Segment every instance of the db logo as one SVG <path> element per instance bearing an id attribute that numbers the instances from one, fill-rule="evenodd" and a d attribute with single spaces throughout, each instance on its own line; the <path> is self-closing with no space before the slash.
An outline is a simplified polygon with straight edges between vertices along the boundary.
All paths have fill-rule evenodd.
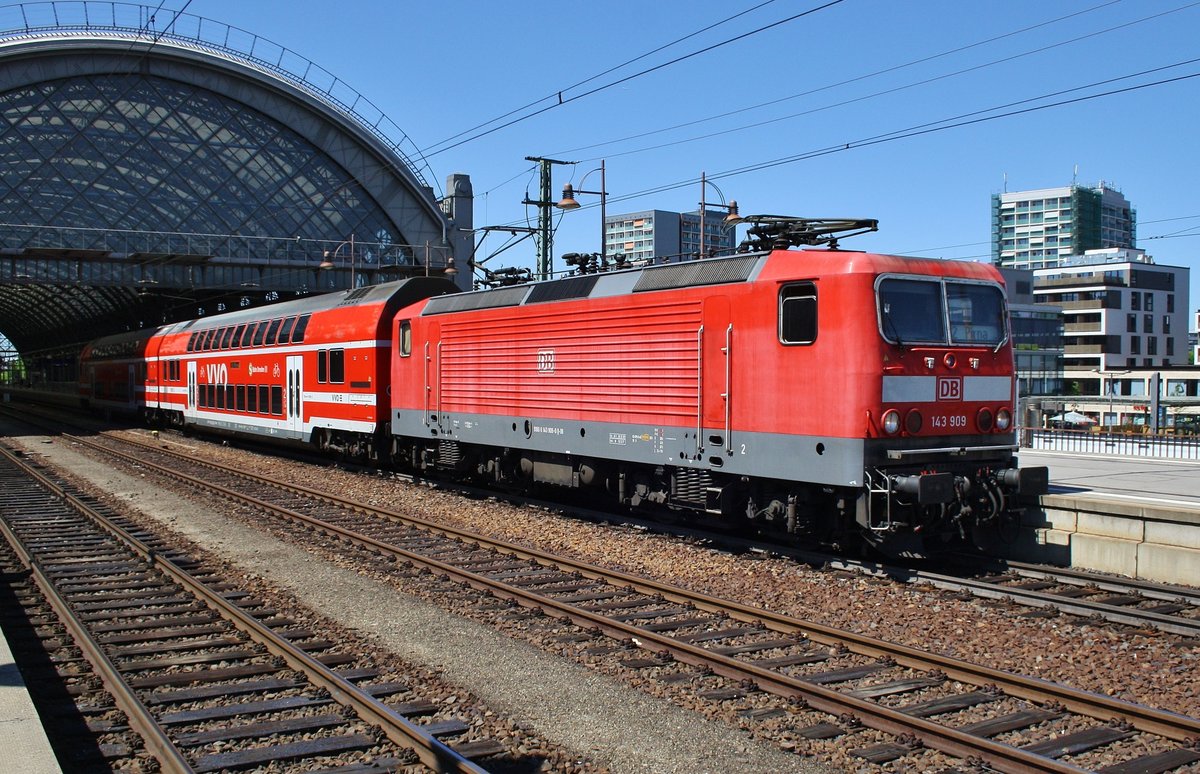
<path id="1" fill-rule="evenodd" d="M 555 351 L 551 349 L 546 350 L 539 350 L 537 353 L 537 370 L 541 373 L 553 373 L 555 370 Z"/>
<path id="2" fill-rule="evenodd" d="M 959 401 L 963 399 L 963 381 L 962 377 L 937 377 L 937 400 L 942 401 Z"/>

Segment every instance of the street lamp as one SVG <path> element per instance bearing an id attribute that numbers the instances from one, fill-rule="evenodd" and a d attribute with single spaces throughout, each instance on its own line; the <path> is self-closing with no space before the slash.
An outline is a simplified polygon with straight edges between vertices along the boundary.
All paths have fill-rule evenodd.
<path id="1" fill-rule="evenodd" d="M 723 220 L 724 227 L 734 226 L 743 221 L 738 212 L 738 206 L 736 200 L 731 200 L 726 204 L 725 196 L 719 187 L 714 182 L 706 180 L 706 174 L 702 170 L 701 177 L 699 255 L 701 259 L 706 258 L 706 236 L 705 232 L 706 218 L 706 211 L 710 204 L 706 202 L 706 188 L 709 184 L 717 191 L 721 199 L 721 204 L 711 203 L 712 207 L 719 207 L 728 211 L 728 215 Z"/>
<path id="2" fill-rule="evenodd" d="M 1115 377 L 1130 373 L 1130 370 L 1118 371 L 1107 371 L 1099 370 L 1103 382 L 1103 377 L 1107 375 L 1108 413 L 1112 420 L 1111 424 L 1109 424 L 1109 433 L 1117 426 L 1114 405 L 1114 399 Z"/>
<path id="3" fill-rule="evenodd" d="M 354 234 L 351 234 L 349 240 L 344 241 L 336 246 L 333 251 L 325 250 L 323 254 L 323 260 L 318 267 L 319 270 L 329 270 L 334 268 L 334 260 L 343 247 L 349 246 L 350 278 L 350 289 L 356 288 L 355 265 Z"/>
<path id="4" fill-rule="evenodd" d="M 601 197 L 600 205 L 601 209 L 601 259 L 602 263 L 606 261 L 606 196 L 605 160 L 601 160 L 599 170 L 601 179 L 600 191 L 590 191 L 575 188 L 569 183 L 564 186 L 562 199 L 555 206 L 563 210 L 573 210 L 581 207 L 574 197 L 576 193 L 597 195 Z M 598 170 L 594 169 L 586 173 L 580 182 L 581 187 L 589 175 Z"/>

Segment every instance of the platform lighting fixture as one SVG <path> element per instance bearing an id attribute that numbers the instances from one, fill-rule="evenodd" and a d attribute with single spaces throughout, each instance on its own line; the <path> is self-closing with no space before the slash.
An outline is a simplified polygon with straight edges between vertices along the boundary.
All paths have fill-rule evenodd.
<path id="1" fill-rule="evenodd" d="M 737 200 L 731 200 L 727 203 L 724 195 L 720 188 L 711 180 L 707 180 L 705 172 L 701 172 L 700 231 L 699 257 L 702 259 L 706 257 L 706 236 L 705 232 L 706 218 L 706 211 L 709 206 L 722 208 L 729 213 L 723 220 L 724 227 L 732 227 L 745 221 L 739 214 Z M 721 200 L 719 204 L 706 202 L 706 191 L 709 184 L 716 190 Z"/>
<path id="2" fill-rule="evenodd" d="M 349 239 L 340 243 L 331 251 L 326 249 L 323 254 L 323 259 L 317 268 L 320 270 L 330 270 L 334 268 L 334 260 L 343 247 L 349 246 L 350 280 L 350 289 L 356 288 L 355 263 L 355 251 L 354 247 L 355 235 L 351 234 Z"/>
<path id="3" fill-rule="evenodd" d="M 574 197 L 577 193 L 581 194 L 600 195 L 600 201 L 601 226 L 600 253 L 602 262 L 607 258 L 606 243 L 606 180 L 605 161 L 601 160 L 600 166 L 586 173 L 579 183 L 581 187 L 590 174 L 596 171 L 600 171 L 600 191 L 590 191 L 575 188 L 569 183 L 563 187 L 563 198 L 554 206 L 566 211 L 577 209 L 581 206 Z"/>

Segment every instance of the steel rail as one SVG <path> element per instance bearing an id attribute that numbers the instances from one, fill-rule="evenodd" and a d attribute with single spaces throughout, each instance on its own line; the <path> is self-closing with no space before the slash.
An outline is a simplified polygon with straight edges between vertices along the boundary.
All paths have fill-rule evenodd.
<path id="1" fill-rule="evenodd" d="M 1200 590 L 1152 582 L 1134 578 L 1113 578 L 1071 568 L 1052 567 L 1010 560 L 1005 560 L 1001 570 L 1007 570 L 1032 579 L 1050 579 L 1066 584 L 1082 586 L 1093 585 L 1102 590 L 1120 593 L 1136 592 L 1147 598 L 1165 601 L 1173 601 L 1181 599 L 1190 604 L 1200 607 Z"/>
<path id="2" fill-rule="evenodd" d="M 303 673 L 316 685 L 327 690 L 334 699 L 350 708 L 365 722 L 379 727 L 392 743 L 413 750 L 423 763 L 438 772 L 461 772 L 465 774 L 485 774 L 486 771 L 408 720 L 379 700 L 364 693 L 347 680 L 199 581 L 170 560 L 160 555 L 141 540 L 123 529 L 1 446 L 0 452 L 55 495 L 92 520 L 136 554 L 231 621 L 238 628 L 273 654 L 285 660 L 290 668 Z M 156 728 L 157 725 L 118 675 L 116 679 L 138 708 L 134 712 L 145 716 Z M 164 734 L 162 739 L 171 751 L 175 749 Z M 97 645 L 84 630 L 83 635 L 98 649 Z M 192 771 L 180 756 L 184 766 L 180 771 Z M 6 537 L 12 534 L 4 524 Z M 97 650 L 98 654 L 107 662 L 107 657 Z M 179 755 L 177 751 L 167 761 Z"/>
<path id="3" fill-rule="evenodd" d="M 68 631 L 120 710 L 125 713 L 130 726 L 142 739 L 147 749 L 155 758 L 165 772 L 184 774 L 194 771 L 190 763 L 171 741 L 167 733 L 120 675 L 119 670 L 46 575 L 40 564 L 6 522 L 0 518 L 0 532 L 26 568 L 42 594 Z M 61 497 L 63 491 L 20 459 L 4 445 L 0 445 L 0 457 Z"/>
<path id="4" fill-rule="evenodd" d="M 1200 736 L 1200 720 L 974 664 L 814 623 L 550 554 L 353 501 L 307 487 L 289 484 L 222 465 L 190 458 L 151 445 L 122 440 L 202 466 L 356 511 L 378 516 L 547 566 L 577 572 L 582 576 L 756 624 L 781 633 L 798 634 L 824 644 L 842 644 L 859 654 L 892 659 L 901 665 L 928 671 L 937 670 L 958 681 L 981 686 L 993 684 L 1012 697 L 1043 702 L 1057 702 L 1073 712 L 1105 721 L 1121 720 L 1140 730 L 1181 741 Z M 669 652 L 681 662 L 708 667 L 728 678 L 751 680 L 767 691 L 785 696 L 802 696 L 811 706 L 837 714 L 851 712 L 867 725 L 892 733 L 913 733 L 929 747 L 963 757 L 978 756 L 1004 771 L 1080 771 L 1076 767 L 971 735 L 744 662 L 515 587 L 344 528 L 217 484 L 199 482 L 203 487 L 267 511 L 325 531 L 351 543 L 418 564 L 495 595 L 604 632 L 648 650 Z M 195 479 L 187 474 L 96 443 L 95 447 L 176 479 L 195 483 Z"/>

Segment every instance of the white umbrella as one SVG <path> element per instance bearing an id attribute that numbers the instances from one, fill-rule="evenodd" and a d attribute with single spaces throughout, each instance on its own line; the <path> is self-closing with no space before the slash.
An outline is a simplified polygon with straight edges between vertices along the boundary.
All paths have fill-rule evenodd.
<path id="1" fill-rule="evenodd" d="M 1075 411 L 1070 411 L 1065 413 L 1050 417 L 1051 421 L 1061 422 L 1069 424 L 1096 424 L 1097 420 L 1094 419 Z"/>

